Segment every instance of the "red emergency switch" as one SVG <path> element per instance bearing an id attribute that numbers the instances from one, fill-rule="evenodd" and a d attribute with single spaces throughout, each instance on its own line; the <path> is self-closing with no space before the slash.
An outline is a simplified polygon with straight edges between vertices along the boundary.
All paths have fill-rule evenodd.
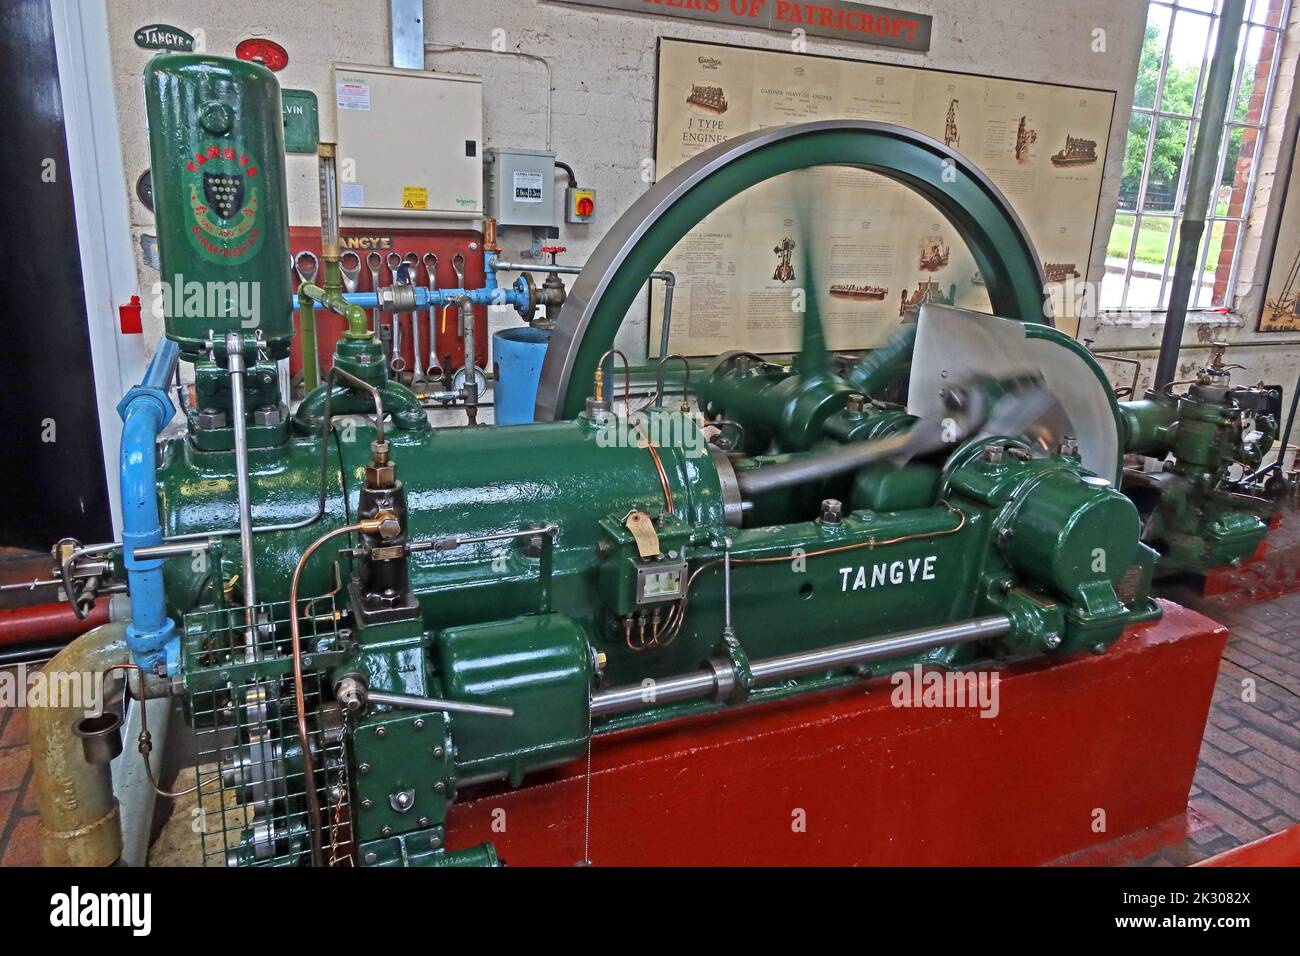
<path id="1" fill-rule="evenodd" d="M 582 223 L 590 221 L 594 215 L 596 203 L 596 191 L 590 189 L 569 187 L 566 193 L 566 221 L 572 223 Z"/>
<path id="2" fill-rule="evenodd" d="M 122 334 L 143 334 L 141 299 L 138 295 L 133 295 L 129 304 L 119 306 L 120 325 Z"/>

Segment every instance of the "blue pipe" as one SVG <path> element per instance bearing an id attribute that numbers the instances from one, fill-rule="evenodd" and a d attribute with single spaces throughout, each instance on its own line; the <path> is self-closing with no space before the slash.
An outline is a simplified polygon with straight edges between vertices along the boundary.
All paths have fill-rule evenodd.
<path id="1" fill-rule="evenodd" d="M 123 555 L 131 597 L 132 619 L 126 630 L 126 641 L 136 664 L 151 674 L 162 664 L 172 673 L 179 665 L 179 641 L 174 622 L 166 615 L 162 560 L 136 561 L 134 549 L 163 543 L 163 530 L 159 516 L 156 481 L 156 440 L 176 412 L 169 393 L 179 357 L 178 343 L 165 339 L 155 352 L 141 384 L 132 388 L 117 406 L 123 421 L 120 455 L 120 488 L 123 522 Z"/>
<path id="2" fill-rule="evenodd" d="M 522 314 L 531 306 L 525 286 L 520 281 L 508 289 L 501 289 L 498 284 L 494 267 L 495 253 L 485 253 L 485 287 L 476 290 L 450 289 L 431 290 L 422 286 L 414 287 L 416 307 L 415 311 L 444 307 L 463 297 L 468 297 L 475 305 L 488 306 L 511 306 Z M 378 308 L 378 297 L 375 292 L 363 293 L 344 293 L 343 297 L 348 303 L 370 309 Z M 296 296 L 291 299 L 291 308 L 296 311 L 302 305 Z M 314 303 L 316 310 L 323 307 L 318 303 Z"/>

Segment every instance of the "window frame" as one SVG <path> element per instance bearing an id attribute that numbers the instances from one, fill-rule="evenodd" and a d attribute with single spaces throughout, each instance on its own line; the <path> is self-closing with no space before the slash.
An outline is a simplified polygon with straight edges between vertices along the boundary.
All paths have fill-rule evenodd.
<path id="1" fill-rule="evenodd" d="M 1189 0 L 1149 0 L 1147 24 L 1153 12 L 1162 9 L 1168 12 L 1168 23 L 1157 79 L 1150 106 L 1131 106 L 1129 132 L 1139 116 L 1149 125 L 1139 184 L 1131 209 L 1125 208 L 1118 197 L 1111 232 L 1120 216 L 1133 219 L 1118 305 L 1101 307 L 1102 314 L 1128 312 L 1165 313 L 1175 261 L 1179 230 L 1184 215 L 1192 153 L 1203 112 L 1205 88 L 1220 20 L 1223 0 L 1214 0 L 1209 11 L 1189 5 Z M 1203 302 L 1204 281 L 1194 282 L 1189 312 L 1233 308 L 1246 230 L 1257 189 L 1263 145 L 1268 128 L 1286 36 L 1295 0 L 1284 0 L 1278 25 L 1268 25 L 1269 0 L 1254 0 L 1247 12 L 1234 64 L 1228 113 L 1216 155 L 1216 188 L 1198 258 L 1198 271 L 1203 277 L 1215 229 L 1221 224 L 1226 236 L 1231 223 L 1238 223 L 1222 306 L 1215 306 L 1213 285 L 1207 302 Z M 1174 39 L 1181 17 L 1199 17 L 1209 22 L 1190 115 L 1161 108 Z M 1151 179 L 1151 163 L 1161 122 L 1186 122 L 1188 129 L 1171 210 L 1167 212 L 1144 211 Z M 1161 220 L 1169 222 L 1169 236 L 1161 269 L 1160 288 L 1154 304 L 1135 305 L 1129 302 L 1139 240 L 1146 220 Z M 1239 215 L 1218 215 L 1218 185 L 1223 182 L 1232 136 L 1241 129 L 1243 138 L 1255 131 L 1254 151 Z M 1255 68 L 1265 59 L 1269 39 L 1273 43 L 1269 71 L 1258 122 L 1236 118 L 1250 51 L 1250 40 L 1257 29 L 1263 36 Z M 1262 6 L 1261 19 L 1255 19 L 1256 6 Z M 1129 139 L 1126 131 L 1123 148 L 1127 151 Z"/>

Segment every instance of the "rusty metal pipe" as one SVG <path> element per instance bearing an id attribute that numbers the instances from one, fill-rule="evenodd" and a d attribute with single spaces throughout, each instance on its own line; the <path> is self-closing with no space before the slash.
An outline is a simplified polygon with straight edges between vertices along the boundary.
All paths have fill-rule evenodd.
<path id="1" fill-rule="evenodd" d="M 86 714 L 84 701 L 81 706 L 35 707 L 29 711 L 29 733 L 44 866 L 109 866 L 119 861 L 123 848 L 119 808 L 107 768 L 86 762 L 81 742 L 72 732 L 73 725 Z M 110 623 L 91 630 L 60 651 L 43 669 L 48 678 L 61 674 L 99 675 L 109 668 L 132 660 L 125 638 L 126 624 Z"/>
<path id="2" fill-rule="evenodd" d="M 79 618 L 67 603 L 36 605 L 19 608 L 0 608 L 0 647 L 27 644 L 45 643 L 74 638 L 110 621 L 110 600 L 101 596 L 84 620 Z"/>

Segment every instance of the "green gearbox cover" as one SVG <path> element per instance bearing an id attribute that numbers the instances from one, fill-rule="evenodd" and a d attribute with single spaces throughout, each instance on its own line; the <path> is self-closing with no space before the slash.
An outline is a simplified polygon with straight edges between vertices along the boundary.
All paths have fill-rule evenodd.
<path id="1" fill-rule="evenodd" d="M 465 778 L 506 776 L 515 786 L 521 782 L 526 768 L 571 759 L 583 753 L 589 729 L 588 696 L 592 663 L 590 644 L 582 626 L 564 614 L 527 615 L 485 624 L 448 628 L 437 642 L 440 676 L 450 699 L 511 707 L 516 713 L 510 718 L 457 714 L 453 721 L 458 776 Z"/>

